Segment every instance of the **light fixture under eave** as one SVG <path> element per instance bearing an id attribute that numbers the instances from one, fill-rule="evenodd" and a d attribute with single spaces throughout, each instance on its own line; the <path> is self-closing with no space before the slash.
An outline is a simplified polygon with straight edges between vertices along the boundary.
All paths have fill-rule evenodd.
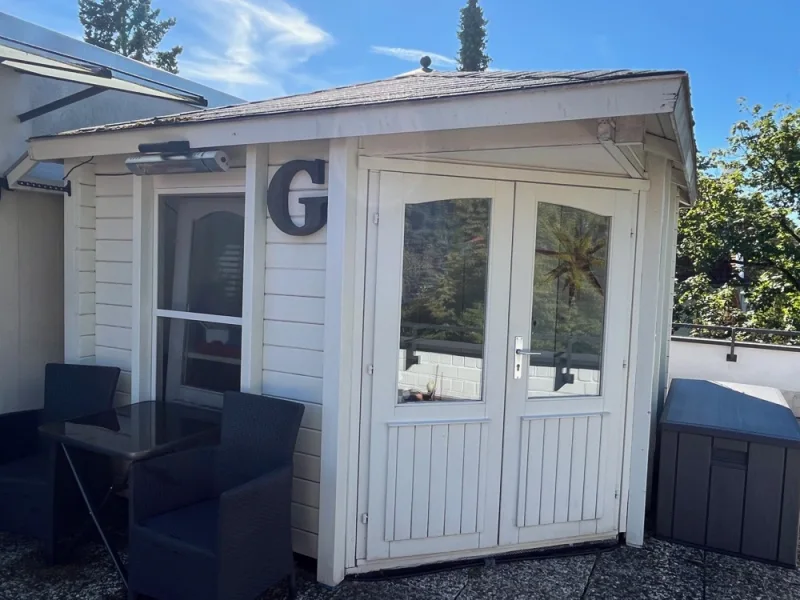
<path id="1" fill-rule="evenodd" d="M 129 171 L 136 175 L 142 176 L 168 174 L 226 172 L 229 168 L 229 159 L 225 152 L 217 150 L 215 151 L 195 151 L 182 154 L 147 154 L 135 156 L 126 159 L 125 164 Z"/>

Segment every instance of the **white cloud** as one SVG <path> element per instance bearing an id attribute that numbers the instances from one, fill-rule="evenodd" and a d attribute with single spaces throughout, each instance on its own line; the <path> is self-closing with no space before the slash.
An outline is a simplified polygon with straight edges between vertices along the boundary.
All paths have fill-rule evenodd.
<path id="1" fill-rule="evenodd" d="M 370 50 L 374 53 L 390 56 L 399 59 L 419 64 L 421 57 L 426 55 L 430 57 L 433 66 L 444 67 L 453 67 L 457 65 L 457 61 L 454 59 L 441 54 L 420 50 L 404 48 L 380 46 L 372 46 Z"/>
<path id="2" fill-rule="evenodd" d="M 197 19 L 196 25 L 203 31 L 202 35 L 186 41 L 184 55 L 178 60 L 181 74 L 243 97 L 258 99 L 286 93 L 282 83 L 288 79 L 296 80 L 298 68 L 312 56 L 329 46 L 333 41 L 331 35 L 311 22 L 306 14 L 282 0 L 218 0 L 214 2 L 190 2 L 185 3 L 189 9 L 184 17 Z"/>

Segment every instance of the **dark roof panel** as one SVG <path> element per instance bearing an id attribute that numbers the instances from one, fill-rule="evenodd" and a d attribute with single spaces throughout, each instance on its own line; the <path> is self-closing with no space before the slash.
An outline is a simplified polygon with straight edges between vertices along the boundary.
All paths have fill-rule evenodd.
<path id="1" fill-rule="evenodd" d="M 72 135 L 129 130 L 138 128 L 217 121 L 351 107 L 443 98 L 581 84 L 670 75 L 685 75 L 684 71 L 627 70 L 588 70 L 584 71 L 545 71 L 429 72 L 417 71 L 393 78 L 242 104 L 199 111 L 195 111 L 122 123 L 92 127 L 65 132 L 58 135 Z"/>

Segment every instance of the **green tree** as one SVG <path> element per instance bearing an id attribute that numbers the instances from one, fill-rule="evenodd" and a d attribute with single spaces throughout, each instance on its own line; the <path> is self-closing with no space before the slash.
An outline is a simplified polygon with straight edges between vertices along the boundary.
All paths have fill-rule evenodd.
<path id="1" fill-rule="evenodd" d="M 484 17 L 483 11 L 477 0 L 467 0 L 467 4 L 460 10 L 460 26 L 458 32 L 460 47 L 458 59 L 459 71 L 483 71 L 487 69 L 492 59 L 486 53 L 487 36 L 486 27 L 488 22 Z"/>
<path id="2" fill-rule="evenodd" d="M 178 73 L 177 57 L 182 53 L 182 46 L 175 46 L 169 50 L 158 52 L 157 48 L 166 34 L 176 23 L 176 18 L 160 19 L 160 9 L 151 9 L 151 0 L 79 0 L 79 16 L 84 29 L 85 41 L 91 44 L 157 67 L 172 73 Z"/>
<path id="3" fill-rule="evenodd" d="M 701 161 L 698 202 L 682 214 L 679 226 L 675 320 L 705 324 L 728 325 L 800 331 L 800 147 L 800 110 L 781 105 L 767 111 L 755 105 L 751 108 L 743 107 L 747 117 L 734 125 L 726 148 L 712 153 Z M 779 338 L 780 343 L 787 343 L 787 338 Z"/>

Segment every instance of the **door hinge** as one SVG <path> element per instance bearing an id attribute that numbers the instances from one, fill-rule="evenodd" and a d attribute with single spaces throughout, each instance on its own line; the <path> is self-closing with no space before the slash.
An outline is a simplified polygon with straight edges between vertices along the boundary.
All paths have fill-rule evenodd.
<path id="1" fill-rule="evenodd" d="M 619 495 L 619 490 L 615 489 L 614 498 L 617 499 L 618 499 Z"/>
<path id="2" fill-rule="evenodd" d="M 373 224 L 378 225 L 379 223 L 379 215 L 378 213 L 374 213 L 372 217 L 372 220 Z"/>
<path id="3" fill-rule="evenodd" d="M 622 364 L 622 368 L 625 369 L 626 369 L 628 365 L 628 361 L 625 359 L 623 359 Z"/>
<path id="4" fill-rule="evenodd" d="M 374 365 L 371 364 L 366 366 L 366 371 L 368 375 L 373 375 L 374 373 Z"/>
<path id="5" fill-rule="evenodd" d="M 630 232 L 630 236 L 632 239 L 635 235 L 635 231 L 634 228 L 631 228 Z"/>
<path id="6" fill-rule="evenodd" d="M 367 526 L 369 518 L 368 513 L 362 513 L 360 519 L 361 523 Z"/>

